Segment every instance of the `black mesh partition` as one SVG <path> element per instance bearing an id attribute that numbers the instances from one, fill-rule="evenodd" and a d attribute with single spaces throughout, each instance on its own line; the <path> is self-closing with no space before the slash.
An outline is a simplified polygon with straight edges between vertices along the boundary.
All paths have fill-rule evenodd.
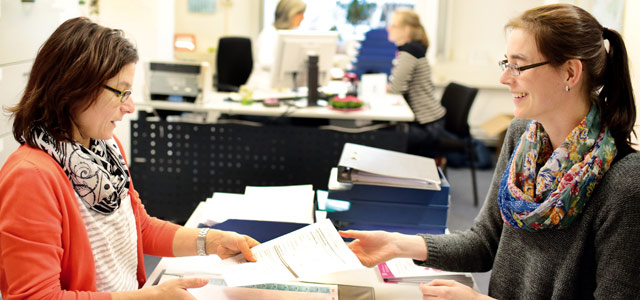
<path id="1" fill-rule="evenodd" d="M 147 121 L 142 112 L 140 118 L 131 124 L 131 170 L 135 186 L 149 214 L 178 223 L 184 223 L 197 204 L 216 192 L 243 193 L 246 185 L 265 186 L 313 184 L 314 189 L 326 189 L 330 170 L 337 165 L 344 143 L 349 142 L 405 152 L 407 136 L 401 128 L 394 127 L 362 133 L 345 133 L 320 129 L 316 127 L 285 124 L 264 125 L 259 127 L 234 124 L 198 124 L 161 121 Z"/>

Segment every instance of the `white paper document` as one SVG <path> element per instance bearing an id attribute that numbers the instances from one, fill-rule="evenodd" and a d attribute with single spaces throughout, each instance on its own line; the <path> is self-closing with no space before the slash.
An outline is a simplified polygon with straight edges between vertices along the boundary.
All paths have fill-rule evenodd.
<path id="1" fill-rule="evenodd" d="M 342 239 L 329 219 L 320 222 L 310 225 L 252 248 L 252 250 L 258 261 L 254 263 L 245 261 L 241 255 L 223 260 L 214 267 L 222 272 L 221 273 L 228 286 L 241 286 L 297 280 L 301 280 L 305 277 L 353 269 L 365 268 Z"/>
<path id="2" fill-rule="evenodd" d="M 379 272 L 384 281 L 387 282 L 403 283 L 416 284 L 428 282 L 435 279 L 445 279 L 454 280 L 467 285 L 473 288 L 473 279 L 470 273 L 452 272 L 444 271 L 427 267 L 419 266 L 413 263 L 413 260 L 409 258 L 396 258 L 383 263 L 382 263 L 377 266 Z"/>
<path id="3" fill-rule="evenodd" d="M 310 224 L 314 222 L 314 200 L 315 193 L 311 184 L 295 186 L 255 187 L 247 186 L 244 194 L 222 193 L 217 192 L 213 194 L 212 198 L 207 199 L 206 204 L 205 212 L 201 221 L 204 225 L 209 226 L 224 222 L 229 219 L 252 220 L 284 222 L 288 222 L 306 224 Z"/>

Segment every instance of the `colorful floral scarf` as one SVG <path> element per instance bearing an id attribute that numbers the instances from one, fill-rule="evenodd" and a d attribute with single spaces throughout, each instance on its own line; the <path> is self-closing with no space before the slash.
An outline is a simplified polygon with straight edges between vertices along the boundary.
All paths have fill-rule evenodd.
<path id="1" fill-rule="evenodd" d="M 568 227 L 580 214 L 597 184 L 609 168 L 612 161 L 616 154 L 616 145 L 607 127 L 601 125 L 599 109 L 593 104 L 588 114 L 557 149 L 553 150 L 548 135 L 540 123 L 532 121 L 518 143 L 502 177 L 498 194 L 498 202 L 503 220 L 513 227 L 531 231 L 554 228 L 560 229 Z"/>

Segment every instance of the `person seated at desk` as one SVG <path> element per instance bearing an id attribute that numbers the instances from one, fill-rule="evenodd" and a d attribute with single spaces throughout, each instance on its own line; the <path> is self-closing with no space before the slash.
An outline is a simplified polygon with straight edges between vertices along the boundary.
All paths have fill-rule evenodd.
<path id="1" fill-rule="evenodd" d="M 426 56 L 427 49 L 429 45 L 428 38 L 417 13 L 410 10 L 402 9 L 396 11 L 392 16 L 390 24 L 387 28 L 388 34 L 388 40 L 394 43 L 398 46 L 397 56 L 394 60 L 388 87 L 389 92 L 402 94 L 415 115 L 415 121 L 409 124 L 409 130 L 408 153 L 432 157 L 436 154 L 429 151 L 430 146 L 438 142 L 441 134 L 444 130 L 444 118 L 446 110 L 434 95 L 435 88 L 431 76 L 431 68 Z"/>
<path id="2" fill-rule="evenodd" d="M 247 260 L 256 261 L 250 248 L 258 244 L 254 239 L 233 232 L 183 227 L 148 216 L 132 183 L 120 142 L 113 134 L 116 124 L 126 114 L 135 112 L 131 92 L 138 57 L 137 50 L 123 35 L 122 31 L 103 27 L 85 18 L 73 18 L 61 24 L 40 49 L 34 62 L 23 97 L 17 105 L 9 109 L 14 119 L 13 135 L 21 145 L 7 160 L 0 171 L 0 291 L 5 299 L 194 299 L 185 289 L 204 286 L 209 279 L 195 278 L 174 279 L 153 287 L 141 289 L 146 279 L 143 254 L 159 256 L 183 256 L 216 254 L 223 258 L 242 253 Z"/>
<path id="3" fill-rule="evenodd" d="M 306 10 L 306 4 L 301 0 L 280 0 L 276 8 L 275 15 L 275 20 L 272 26 L 265 27 L 260 33 L 257 40 L 254 53 L 255 61 L 253 70 L 247 82 L 246 87 L 250 89 L 270 90 L 270 72 L 274 61 L 277 36 L 277 30 L 290 30 L 298 28 L 304 18 L 304 14 Z"/>
<path id="4" fill-rule="evenodd" d="M 516 117 L 509 129 L 486 200 L 471 229 L 453 234 L 412 236 L 380 231 L 341 231 L 343 237 L 356 239 L 348 245 L 365 265 L 372 266 L 395 257 L 411 257 L 418 264 L 445 270 L 469 272 L 492 272 L 487 296 L 480 295 L 469 287 L 453 281 L 437 280 L 419 286 L 426 299 L 617 299 L 636 299 L 640 290 L 638 250 L 640 246 L 640 186 L 640 154 L 632 149 L 631 137 L 636 116 L 636 111 L 625 45 L 620 34 L 604 27 L 590 14 L 576 5 L 557 4 L 532 8 L 506 24 L 509 32 L 505 59 L 499 62 L 503 70 L 499 81 L 508 86 L 513 96 Z"/>

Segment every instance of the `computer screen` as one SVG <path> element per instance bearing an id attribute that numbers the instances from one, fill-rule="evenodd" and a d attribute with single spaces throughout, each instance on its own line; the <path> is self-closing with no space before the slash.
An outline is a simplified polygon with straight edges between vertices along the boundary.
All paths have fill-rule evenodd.
<path id="1" fill-rule="evenodd" d="M 336 52 L 338 37 L 338 33 L 334 31 L 327 32 L 323 32 L 291 30 L 279 30 L 275 50 L 274 64 L 271 69 L 271 88 L 294 88 L 307 86 L 307 61 L 309 55 L 318 55 L 318 86 L 322 86 L 327 85 L 330 78 L 330 70 L 333 64 L 333 58 Z"/>

